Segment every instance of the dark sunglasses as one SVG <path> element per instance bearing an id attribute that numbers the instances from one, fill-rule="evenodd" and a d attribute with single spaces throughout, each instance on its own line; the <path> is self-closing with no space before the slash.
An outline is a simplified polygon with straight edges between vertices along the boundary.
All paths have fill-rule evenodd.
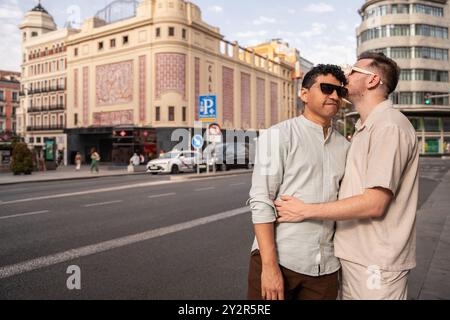
<path id="1" fill-rule="evenodd" d="M 344 98 L 344 99 L 348 97 L 348 89 L 347 89 L 344 87 L 331 84 L 323 83 L 321 83 L 320 86 L 322 93 L 326 95 L 332 95 L 334 91 L 336 91 L 339 98 Z"/>

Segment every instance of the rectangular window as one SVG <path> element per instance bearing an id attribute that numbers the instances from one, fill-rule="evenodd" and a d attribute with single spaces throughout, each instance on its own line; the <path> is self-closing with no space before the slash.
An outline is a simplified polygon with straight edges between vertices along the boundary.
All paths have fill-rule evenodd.
<path id="1" fill-rule="evenodd" d="M 416 47 L 415 50 L 415 58 L 427 59 L 438 60 L 448 61 L 448 49 L 435 48 L 431 47 Z"/>
<path id="2" fill-rule="evenodd" d="M 99 42 L 98 45 L 98 50 L 103 50 L 104 46 L 104 43 L 103 42 Z"/>
<path id="3" fill-rule="evenodd" d="M 175 36 L 175 28 L 173 27 L 169 27 L 169 36 L 171 37 Z"/>
<path id="4" fill-rule="evenodd" d="M 421 24 L 417 24 L 416 26 L 415 24 L 415 34 L 418 36 L 436 37 L 437 38 L 448 39 L 448 28 L 444 27 L 428 25 Z"/>
<path id="5" fill-rule="evenodd" d="M 182 112 L 182 120 L 183 122 L 187 122 L 187 107 L 183 107 Z"/>
<path id="6" fill-rule="evenodd" d="M 78 124 L 78 115 L 76 112 L 74 115 L 74 125 L 77 126 Z"/>
<path id="7" fill-rule="evenodd" d="M 123 36 L 123 45 L 125 45 L 129 43 L 129 36 Z"/>
<path id="8" fill-rule="evenodd" d="M 161 28 L 157 27 L 159 28 L 156 28 L 156 36 L 157 38 L 161 37 Z"/>
<path id="9" fill-rule="evenodd" d="M 440 129 L 439 119 L 437 118 L 425 118 L 424 121 L 425 131 L 428 132 L 438 132 L 442 131 Z"/>
<path id="10" fill-rule="evenodd" d="M 444 131 L 448 133 L 449 131 L 450 133 L 450 118 L 443 118 L 443 123 Z"/>
<path id="11" fill-rule="evenodd" d="M 116 46 L 116 40 L 115 39 L 111 39 L 110 42 L 110 46 L 111 48 L 115 48 Z"/>
<path id="12" fill-rule="evenodd" d="M 4 91 L 0 91 L 0 101 L 5 101 L 4 96 Z"/>
<path id="13" fill-rule="evenodd" d="M 390 27 L 390 36 L 409 36 L 410 34 L 410 29 L 411 31 L 410 25 L 394 25 Z"/>
<path id="14" fill-rule="evenodd" d="M 400 80 L 403 81 L 411 81 L 412 79 L 412 70 L 408 69 L 402 69 L 401 71 Z"/>
<path id="15" fill-rule="evenodd" d="M 443 17 L 444 15 L 444 9 L 439 7 L 430 6 L 421 4 L 413 4 L 413 10 L 415 13 L 419 13 L 429 15 L 440 17 Z"/>
<path id="16" fill-rule="evenodd" d="M 394 59 L 411 59 L 411 48 L 407 47 L 394 47 L 392 48 L 391 49 L 391 58 Z"/>
<path id="17" fill-rule="evenodd" d="M 18 93 L 17 92 L 13 92 L 12 95 L 12 100 L 15 102 L 19 101 L 18 100 Z"/>
<path id="18" fill-rule="evenodd" d="M 160 110 L 161 111 L 160 107 L 156 107 L 155 114 L 155 121 L 159 121 L 157 122 L 161 121 L 161 114 Z"/>
<path id="19" fill-rule="evenodd" d="M 171 106 L 170 108 L 169 106 L 169 121 L 171 122 L 175 121 L 175 107 Z"/>
<path id="20" fill-rule="evenodd" d="M 183 39 L 187 39 L 187 30 L 186 29 L 182 29 L 182 37 Z"/>

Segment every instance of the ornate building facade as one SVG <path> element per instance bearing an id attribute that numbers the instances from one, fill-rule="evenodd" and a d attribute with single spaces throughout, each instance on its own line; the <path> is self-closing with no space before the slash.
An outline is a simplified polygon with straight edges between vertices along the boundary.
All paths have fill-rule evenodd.
<path id="1" fill-rule="evenodd" d="M 92 147 L 99 149 L 103 161 L 118 163 L 127 162 L 133 152 L 157 153 L 161 150 L 169 151 L 177 142 L 171 139 L 172 133 L 179 128 L 193 129 L 198 120 L 199 96 L 214 95 L 217 101 L 217 123 L 224 129 L 259 131 L 296 115 L 296 96 L 292 76 L 296 65 L 280 56 L 272 57 L 258 54 L 255 50 L 241 47 L 238 43 L 226 41 L 218 29 L 203 22 L 200 8 L 192 3 L 182 0 L 142 0 L 134 3 L 116 1 L 93 17 L 85 21 L 79 30 L 66 29 L 63 44 L 67 65 L 63 73 L 67 78 L 65 120 L 65 131 L 68 141 L 68 156 L 70 160 L 78 150 L 86 156 Z M 116 6 L 121 6 L 120 12 L 127 13 L 116 18 L 112 13 L 118 12 Z"/>

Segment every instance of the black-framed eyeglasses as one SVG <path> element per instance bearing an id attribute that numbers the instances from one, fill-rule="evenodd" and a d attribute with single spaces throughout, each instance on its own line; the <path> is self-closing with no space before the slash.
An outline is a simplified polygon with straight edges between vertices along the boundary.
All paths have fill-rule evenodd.
<path id="1" fill-rule="evenodd" d="M 322 93 L 326 95 L 332 95 L 334 91 L 336 91 L 339 98 L 347 99 L 349 92 L 347 91 L 349 90 L 344 87 L 326 83 L 321 83 L 320 86 Z"/>

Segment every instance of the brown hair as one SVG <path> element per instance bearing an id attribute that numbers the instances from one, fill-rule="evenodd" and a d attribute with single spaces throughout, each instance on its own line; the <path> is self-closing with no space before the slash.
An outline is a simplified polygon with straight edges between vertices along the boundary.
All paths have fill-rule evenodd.
<path id="1" fill-rule="evenodd" d="M 396 90 L 399 81 L 400 75 L 401 70 L 398 65 L 395 61 L 387 57 L 385 54 L 381 53 L 369 52 L 365 52 L 359 56 L 358 60 L 368 59 L 373 60 L 369 67 L 375 68 L 381 72 L 384 82 L 388 89 L 388 95 L 389 95 Z"/>

